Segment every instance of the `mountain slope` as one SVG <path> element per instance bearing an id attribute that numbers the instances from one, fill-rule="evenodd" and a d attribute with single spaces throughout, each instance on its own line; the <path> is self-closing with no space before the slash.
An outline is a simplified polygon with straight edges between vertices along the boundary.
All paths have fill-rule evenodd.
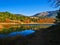
<path id="1" fill-rule="evenodd" d="M 57 10 L 55 11 L 50 11 L 39 13 L 38 13 L 32 16 L 36 17 L 40 16 L 45 17 L 51 17 L 55 18 L 57 15 Z"/>

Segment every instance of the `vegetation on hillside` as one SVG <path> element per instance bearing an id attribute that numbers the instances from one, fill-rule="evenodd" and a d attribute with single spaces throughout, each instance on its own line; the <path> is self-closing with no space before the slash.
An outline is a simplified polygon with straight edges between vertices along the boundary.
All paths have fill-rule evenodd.
<path id="1" fill-rule="evenodd" d="M 23 20 L 28 18 L 28 17 L 20 15 L 13 14 L 8 12 L 0 12 L 0 22 L 5 22 L 11 20 L 16 20 L 23 21 Z"/>
<path id="2" fill-rule="evenodd" d="M 21 15 L 17 14 L 13 14 L 9 12 L 0 12 L 0 23 L 5 22 L 10 23 L 8 22 L 18 23 L 53 23 L 55 19 L 54 18 L 42 17 L 33 17 L 33 18 L 26 16 L 24 16 L 20 14 Z M 49 22 L 49 21 L 50 21 L 51 22 Z"/>

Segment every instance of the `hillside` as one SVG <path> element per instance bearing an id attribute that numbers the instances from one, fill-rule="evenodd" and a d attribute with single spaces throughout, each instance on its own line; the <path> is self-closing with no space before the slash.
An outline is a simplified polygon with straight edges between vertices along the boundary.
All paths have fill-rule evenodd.
<path id="1" fill-rule="evenodd" d="M 20 15 L 16 14 L 13 14 L 9 12 L 0 12 L 0 22 L 9 22 L 9 20 L 17 20 L 22 21 L 27 18 L 29 17 L 19 14 Z"/>
<path id="2" fill-rule="evenodd" d="M 36 17 L 33 16 L 33 17 L 28 17 L 28 16 L 25 16 L 21 14 L 13 14 L 9 12 L 0 12 L 0 23 L 19 23 L 19 24 L 41 24 L 42 23 L 42 24 L 47 24 L 47 23 L 50 24 L 50 23 L 54 23 L 55 22 L 55 18 L 52 18 L 52 17 L 40 17 L 40 16 L 42 16 L 42 14 L 44 14 L 43 12 L 39 17 L 37 17 L 38 15 Z M 45 16 L 47 13 L 45 13 L 45 15 L 43 15 L 43 16 Z"/>
<path id="3" fill-rule="evenodd" d="M 54 11 L 49 11 L 38 13 L 32 16 L 39 17 L 37 16 L 44 17 L 50 17 L 55 18 L 57 16 L 57 12 L 58 10 Z"/>

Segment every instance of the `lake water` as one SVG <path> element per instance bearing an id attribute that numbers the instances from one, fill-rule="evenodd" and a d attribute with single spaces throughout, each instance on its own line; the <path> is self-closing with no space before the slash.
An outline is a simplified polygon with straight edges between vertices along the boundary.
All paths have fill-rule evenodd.
<path id="1" fill-rule="evenodd" d="M 10 33 L 6 35 L 7 34 L 0 34 L 0 38 L 9 37 L 17 36 L 18 35 L 22 36 L 26 36 L 35 32 L 34 30 L 23 30 L 25 31 L 14 32 Z"/>
<path id="2" fill-rule="evenodd" d="M 33 25 L 29 24 L 31 25 L 25 25 L 17 26 L 19 25 L 11 26 L 14 28 L 9 28 L 10 33 L 6 34 L 2 33 L 2 35 L 0 32 L 0 38 L 8 37 L 12 37 L 17 35 L 26 36 L 31 34 L 35 32 L 36 29 L 37 31 L 39 27 L 39 29 L 42 28 L 46 28 L 52 26 L 52 24 L 44 24 L 40 25 L 34 24 L 36 25 L 32 24 Z M 8 30 L 7 28 L 6 30 Z M 14 30 L 15 30 L 15 31 L 14 32 Z M 5 30 L 5 32 L 6 32 L 6 31 Z"/>

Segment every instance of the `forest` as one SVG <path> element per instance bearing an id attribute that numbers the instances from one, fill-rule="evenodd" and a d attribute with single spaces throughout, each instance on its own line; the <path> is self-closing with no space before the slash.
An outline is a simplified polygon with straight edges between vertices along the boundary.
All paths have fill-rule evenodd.
<path id="1" fill-rule="evenodd" d="M 37 23 L 35 24 L 40 23 L 38 24 L 43 23 L 54 23 L 55 21 L 55 19 L 54 18 L 44 17 L 39 18 L 41 17 L 33 18 L 35 17 L 32 18 L 28 16 L 25 16 L 21 14 L 13 14 L 9 12 L 0 12 L 0 23 L 13 23 L 26 24 L 33 24 Z"/>

